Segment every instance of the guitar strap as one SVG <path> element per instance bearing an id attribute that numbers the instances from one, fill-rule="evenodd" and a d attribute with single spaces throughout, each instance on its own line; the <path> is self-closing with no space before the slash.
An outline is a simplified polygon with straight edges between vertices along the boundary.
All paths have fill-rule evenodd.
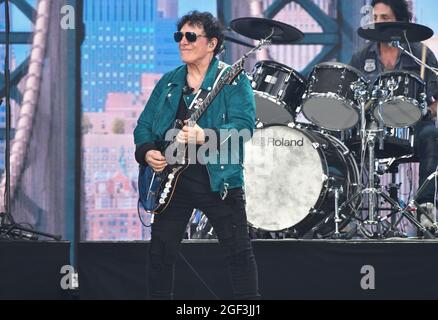
<path id="1" fill-rule="evenodd" d="M 211 91 L 207 91 L 200 89 L 197 94 L 188 108 L 190 116 L 198 107 L 198 105 L 202 103 L 207 97 L 210 92 Z M 225 71 L 228 65 L 221 61 L 219 61 L 218 68 L 216 74 L 215 81 L 213 87 L 214 88 L 217 84 L 217 83 Z"/>

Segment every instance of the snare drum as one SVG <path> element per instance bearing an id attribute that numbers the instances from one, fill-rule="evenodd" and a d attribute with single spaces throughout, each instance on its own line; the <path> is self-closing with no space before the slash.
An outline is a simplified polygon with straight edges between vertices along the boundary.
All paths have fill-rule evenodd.
<path id="1" fill-rule="evenodd" d="M 293 69 L 279 63 L 272 61 L 261 61 L 256 64 L 252 72 L 252 86 L 254 90 L 256 105 L 256 112 L 258 120 L 263 123 L 270 124 L 286 124 L 294 121 L 296 110 L 301 103 L 303 94 L 306 87 L 306 80 L 302 75 Z"/>
<path id="2" fill-rule="evenodd" d="M 402 128 L 411 126 L 418 122 L 427 109 L 426 101 L 425 84 L 423 80 L 413 73 L 402 71 L 392 71 L 380 74 L 374 84 L 374 88 L 380 89 L 384 98 L 381 104 L 374 107 L 373 113 L 376 120 L 382 120 L 385 126 L 396 128 Z"/>
<path id="3" fill-rule="evenodd" d="M 360 111 L 355 95 L 354 84 L 362 84 L 366 86 L 367 82 L 360 71 L 351 66 L 340 63 L 321 63 L 314 68 L 309 77 L 307 89 L 303 98 L 303 113 L 308 120 L 320 127 L 327 130 L 336 131 L 342 131 L 351 128 L 357 124 L 360 118 Z"/>

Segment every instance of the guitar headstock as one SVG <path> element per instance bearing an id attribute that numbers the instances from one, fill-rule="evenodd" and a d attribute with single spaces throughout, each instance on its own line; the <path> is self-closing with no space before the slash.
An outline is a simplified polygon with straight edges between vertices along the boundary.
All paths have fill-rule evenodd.
<path id="1" fill-rule="evenodd" d="M 244 69 L 245 58 L 244 60 L 243 58 L 239 60 L 234 64 L 232 65 L 230 71 L 225 75 L 224 79 L 224 83 L 228 84 L 232 84 L 233 82 L 239 75 Z"/>

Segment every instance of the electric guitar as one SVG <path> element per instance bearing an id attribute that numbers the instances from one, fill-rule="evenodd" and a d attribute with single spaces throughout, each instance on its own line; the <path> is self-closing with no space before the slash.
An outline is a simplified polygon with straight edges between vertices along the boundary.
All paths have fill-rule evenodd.
<path id="1" fill-rule="evenodd" d="M 168 206 L 173 197 L 176 185 L 180 176 L 188 167 L 186 156 L 187 154 L 187 146 L 183 147 L 174 139 L 168 143 L 160 150 L 164 155 L 168 153 L 168 148 L 172 148 L 171 150 L 179 150 L 176 155 L 173 151 L 171 154 L 175 155 L 177 160 L 175 165 L 169 165 L 161 172 L 154 172 L 150 166 L 140 165 L 138 182 L 139 194 L 139 200 L 144 209 L 148 212 L 154 214 L 161 214 Z M 234 81 L 244 69 L 245 57 L 244 57 L 231 66 L 217 82 L 211 91 L 203 101 L 195 101 L 194 109 L 195 110 L 189 119 L 189 126 L 195 124 L 204 113 L 226 84 L 232 84 Z M 173 129 L 181 130 L 183 125 L 180 120 L 176 120 Z"/>

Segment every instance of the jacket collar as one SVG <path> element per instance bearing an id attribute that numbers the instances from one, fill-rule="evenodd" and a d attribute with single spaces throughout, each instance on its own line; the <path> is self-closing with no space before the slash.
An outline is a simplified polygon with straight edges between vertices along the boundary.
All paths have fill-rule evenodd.
<path id="1" fill-rule="evenodd" d="M 210 91 L 216 79 L 216 75 L 218 67 L 219 62 L 214 56 L 210 64 L 207 73 L 201 86 L 201 89 Z M 187 65 L 179 67 L 176 71 L 169 84 L 170 87 L 179 86 L 182 88 L 185 84 L 188 71 L 187 70 Z"/>
<path id="2" fill-rule="evenodd" d="M 182 90 L 186 83 L 187 72 L 187 65 L 184 65 L 177 68 L 175 72 L 167 85 L 169 86 L 168 94 L 168 98 L 174 110 L 176 111 L 179 105 L 180 100 L 182 95 Z M 216 78 L 216 72 L 218 67 L 219 61 L 214 57 L 210 63 L 207 73 L 202 84 L 200 88 L 207 91 L 211 91 Z"/>
<path id="3" fill-rule="evenodd" d="M 213 86 L 216 79 L 216 77 L 218 66 L 219 61 L 214 57 L 210 63 L 210 65 L 206 75 L 202 84 L 200 88 L 203 90 L 211 91 Z"/>

